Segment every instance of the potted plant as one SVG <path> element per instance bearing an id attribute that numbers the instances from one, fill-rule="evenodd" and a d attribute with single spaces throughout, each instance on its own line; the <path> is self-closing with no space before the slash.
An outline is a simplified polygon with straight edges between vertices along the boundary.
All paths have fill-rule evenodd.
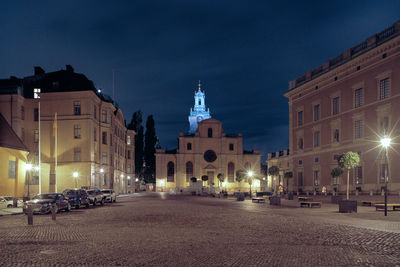
<path id="1" fill-rule="evenodd" d="M 349 189 L 350 173 L 350 169 L 352 169 L 358 165 L 360 161 L 360 159 L 358 153 L 353 152 L 349 151 L 340 156 L 339 160 L 339 166 L 347 169 L 347 179 L 346 196 L 346 200 L 343 200 L 339 201 L 339 212 L 353 212 L 351 211 L 357 212 L 357 201 L 355 200 L 349 200 Z"/>

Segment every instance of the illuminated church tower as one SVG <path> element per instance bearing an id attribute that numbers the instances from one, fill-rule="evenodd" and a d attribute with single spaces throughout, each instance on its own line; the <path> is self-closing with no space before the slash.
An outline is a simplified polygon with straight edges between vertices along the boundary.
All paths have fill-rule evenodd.
<path id="1" fill-rule="evenodd" d="M 200 80 L 198 86 L 198 91 L 196 92 L 194 97 L 195 99 L 195 104 L 193 108 L 192 107 L 190 111 L 190 115 L 188 118 L 190 125 L 189 134 L 194 134 L 198 126 L 198 122 L 202 121 L 202 120 L 211 118 L 209 109 L 206 110 L 205 103 L 205 96 L 204 92 L 201 91 L 201 85 Z"/>

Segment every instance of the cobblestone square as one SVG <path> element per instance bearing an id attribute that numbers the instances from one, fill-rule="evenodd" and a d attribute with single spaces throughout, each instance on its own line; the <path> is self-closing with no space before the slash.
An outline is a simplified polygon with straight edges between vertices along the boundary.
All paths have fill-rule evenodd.
<path id="1" fill-rule="evenodd" d="M 338 214 L 336 205 L 324 203 L 322 208 L 299 208 L 296 201 L 283 201 L 282 207 L 272 207 L 267 203 L 251 203 L 251 199 L 241 202 L 231 199 L 222 199 L 206 197 L 178 196 L 169 196 L 165 193 L 141 193 L 121 198 L 115 203 L 95 208 L 74 210 L 58 213 L 56 221 L 52 221 L 50 215 L 34 215 L 34 226 L 28 226 L 26 215 L 0 216 L 0 266 L 37 265 L 133 266 L 344 266 L 370 265 L 377 266 L 394 266 L 400 264 L 400 212 L 392 212 L 385 218 L 382 212 L 376 212 L 373 207 L 360 207 L 357 214 Z"/>

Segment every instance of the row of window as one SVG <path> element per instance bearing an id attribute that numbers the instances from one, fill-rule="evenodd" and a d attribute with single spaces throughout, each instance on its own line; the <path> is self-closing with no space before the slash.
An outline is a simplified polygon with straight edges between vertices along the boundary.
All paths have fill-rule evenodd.
<path id="1" fill-rule="evenodd" d="M 354 139 L 360 139 L 364 137 L 364 121 L 361 119 L 356 119 L 358 120 L 354 120 L 354 132 L 353 130 L 354 135 Z M 389 117 L 385 116 L 380 120 L 379 129 L 379 131 L 384 135 L 388 133 L 389 131 Z M 319 130 L 314 130 L 313 135 L 313 147 L 315 148 L 320 147 L 321 143 L 321 131 Z M 333 128 L 332 131 L 332 143 L 336 143 L 340 142 L 340 130 L 337 128 Z M 297 141 L 297 148 L 299 149 L 303 149 L 304 147 L 304 137 L 300 136 Z"/>
<path id="2" fill-rule="evenodd" d="M 175 164 L 172 162 L 168 162 L 167 167 L 167 182 L 174 182 L 175 172 Z M 234 178 L 235 172 L 235 164 L 231 162 L 229 162 L 227 166 L 227 171 L 228 169 L 227 176 L 227 180 L 230 184 L 231 183 L 235 182 Z M 193 168 L 193 163 L 189 161 L 190 162 L 187 162 L 185 166 L 186 170 L 186 182 L 189 182 L 190 180 L 194 175 Z M 245 165 L 245 169 L 250 169 L 251 164 L 247 163 Z"/>
<path id="3" fill-rule="evenodd" d="M 363 168 L 362 166 L 358 166 L 354 168 L 354 184 L 359 185 L 363 184 Z M 379 183 L 384 185 L 385 181 L 385 176 L 387 180 L 388 174 L 388 165 L 386 164 L 381 164 L 380 167 Z M 313 173 L 313 186 L 319 186 L 321 185 L 320 178 L 320 171 L 318 170 L 314 170 Z M 298 186 L 304 186 L 304 181 L 303 172 L 298 172 L 297 174 L 298 182 Z M 332 178 L 332 185 L 339 185 L 340 183 L 340 177 L 334 177 L 336 178 Z"/>
<path id="4" fill-rule="evenodd" d="M 188 142 L 186 146 L 187 150 L 192 150 L 192 143 Z M 229 150 L 232 151 L 234 150 L 234 145 L 235 144 L 231 143 L 229 145 Z"/>
<path id="5" fill-rule="evenodd" d="M 379 100 L 382 100 L 390 97 L 390 78 L 386 78 L 379 81 Z M 354 91 L 354 108 L 360 107 L 364 105 L 364 88 L 359 88 Z M 336 115 L 340 113 L 340 97 L 338 96 L 333 98 L 332 99 L 332 105 L 331 114 Z M 321 119 L 321 108 L 320 104 L 315 104 L 313 107 L 313 121 L 317 121 Z M 302 126 L 304 122 L 304 115 L 303 110 L 297 112 L 297 126 Z"/>

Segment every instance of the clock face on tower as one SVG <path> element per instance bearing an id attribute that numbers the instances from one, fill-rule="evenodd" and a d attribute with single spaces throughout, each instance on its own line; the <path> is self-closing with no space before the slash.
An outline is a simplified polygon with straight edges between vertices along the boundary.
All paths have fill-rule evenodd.
<path id="1" fill-rule="evenodd" d="M 204 119 L 203 118 L 202 116 L 198 116 L 197 119 L 198 123 L 199 122 Z"/>

